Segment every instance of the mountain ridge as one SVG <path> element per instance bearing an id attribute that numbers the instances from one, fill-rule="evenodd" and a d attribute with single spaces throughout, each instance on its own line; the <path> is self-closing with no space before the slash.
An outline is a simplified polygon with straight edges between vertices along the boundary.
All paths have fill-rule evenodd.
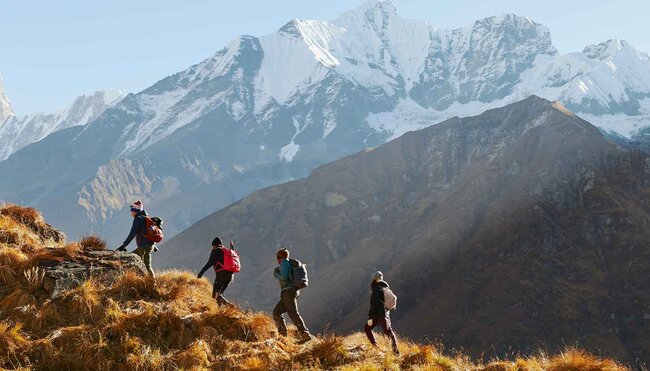
<path id="1" fill-rule="evenodd" d="M 0 116 L 0 161 L 4 160 L 12 154 L 30 144 L 37 142 L 55 132 L 70 127 L 84 125 L 95 119 L 109 107 L 117 103 L 122 97 L 121 92 L 112 90 L 102 90 L 89 94 L 85 94 L 76 98 L 60 112 L 47 114 L 43 113 L 30 114 L 22 116 L 16 116 L 12 110 L 4 119 Z M 0 95 L 3 89 L 0 85 Z"/>
<path id="2" fill-rule="evenodd" d="M 650 239 L 645 227 L 650 226 L 648 155 L 641 152 L 616 149 L 597 128 L 562 106 L 536 96 L 474 117 L 450 119 L 416 132 L 410 132 L 373 150 L 366 150 L 315 169 L 306 178 L 261 190 L 203 219 L 164 244 L 158 261 L 165 267 L 195 268 L 207 255 L 210 236 L 217 234 L 237 240 L 244 267 L 230 296 L 248 301 L 256 308 L 270 307 L 276 300 L 270 278 L 275 250 L 283 245 L 310 267 L 310 288 L 301 294 L 301 308 L 311 328 L 328 325 L 339 333 L 355 330 L 364 315 L 367 275 L 380 269 L 400 297 L 400 308 L 393 313 L 393 321 L 402 334 L 418 339 L 440 338 L 477 356 L 488 343 L 497 354 L 532 351 L 532 342 L 541 341 L 551 350 L 575 341 L 588 349 L 598 349 L 626 360 L 639 359 L 647 361 L 643 332 L 647 325 L 643 312 L 650 301 L 644 290 L 650 283 L 643 270 L 650 253 L 645 247 L 629 252 L 629 247 Z M 507 292 L 507 299 L 490 299 Z"/>
<path id="3" fill-rule="evenodd" d="M 374 147 L 403 134 L 452 117 L 474 115 L 536 94 L 560 102 L 606 131 L 642 140 L 650 104 L 650 84 L 625 72 L 629 68 L 650 74 L 650 63 L 640 53 L 624 52 L 602 60 L 589 58 L 586 54 L 560 55 L 552 44 L 550 30 L 528 18 L 507 14 L 479 20 L 466 27 L 452 30 L 436 30 L 425 22 L 402 19 L 391 3 L 371 1 L 333 21 L 293 20 L 270 35 L 238 37 L 209 58 L 185 70 L 165 78 L 137 94 L 131 94 L 78 132 L 50 136 L 0 164 L 1 169 L 16 176 L 0 182 L 0 200 L 31 203 L 74 236 L 89 229 L 107 234 L 114 244 L 129 222 L 120 216 L 133 197 L 145 198 L 146 204 L 169 221 L 171 236 L 202 217 L 262 187 L 306 176 L 312 168 L 368 147 Z M 29 164 L 35 169 L 31 180 L 19 174 Z M 143 181 L 134 180 L 126 176 L 132 169 Z M 65 179 L 53 181 L 50 174 L 65 174 Z M 41 185 L 47 181 L 54 190 L 48 194 Z M 145 193 L 138 195 L 128 189 L 131 185 Z M 80 143 L 94 143 L 81 153 Z M 618 67 L 617 74 L 608 74 L 612 64 Z M 613 102 L 605 92 L 611 87 Z M 590 110 L 591 115 L 581 112 L 580 107 Z M 75 215 L 75 221 L 61 215 Z"/>

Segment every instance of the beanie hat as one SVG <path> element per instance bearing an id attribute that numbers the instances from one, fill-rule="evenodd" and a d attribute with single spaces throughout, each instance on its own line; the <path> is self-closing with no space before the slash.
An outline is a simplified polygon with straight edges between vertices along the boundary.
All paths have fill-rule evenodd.
<path id="1" fill-rule="evenodd" d="M 223 246 L 223 244 L 221 238 L 218 236 L 214 238 L 212 242 L 212 246 Z"/>
<path id="2" fill-rule="evenodd" d="M 371 279 L 372 282 L 378 281 L 382 281 L 383 279 L 383 273 L 380 271 L 376 271 L 376 272 L 372 274 Z"/>
<path id="3" fill-rule="evenodd" d="M 131 212 L 139 212 L 143 210 L 143 205 L 141 201 L 139 199 L 132 204 L 131 203 L 130 208 Z"/>
<path id="4" fill-rule="evenodd" d="M 289 258 L 289 251 L 285 248 L 284 248 L 277 251 L 276 256 L 279 259 L 285 259 Z"/>

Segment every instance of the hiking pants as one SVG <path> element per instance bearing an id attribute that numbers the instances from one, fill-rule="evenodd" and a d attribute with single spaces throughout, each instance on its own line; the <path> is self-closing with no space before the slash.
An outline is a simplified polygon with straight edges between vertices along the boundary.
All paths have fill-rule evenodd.
<path id="1" fill-rule="evenodd" d="M 396 336 L 391 326 L 391 322 L 389 316 L 378 316 L 373 318 L 371 326 L 367 324 L 365 325 L 364 330 L 369 340 L 373 345 L 377 345 L 376 340 L 372 331 L 376 326 L 381 326 L 385 335 L 386 335 L 391 339 L 392 345 L 393 350 L 397 352 L 397 341 Z"/>
<path id="2" fill-rule="evenodd" d="M 135 254 L 139 256 L 143 261 L 146 268 L 148 272 L 151 276 L 155 277 L 155 275 L 152 268 L 151 259 L 151 255 L 154 247 L 153 245 L 151 246 L 144 246 L 136 248 L 133 252 Z"/>
<path id="3" fill-rule="evenodd" d="M 287 312 L 293 323 L 301 334 L 309 334 L 309 331 L 306 327 L 302 318 L 299 313 L 297 305 L 297 299 L 300 293 L 294 288 L 289 288 L 282 291 L 280 300 L 276 305 L 273 311 L 273 318 L 278 328 L 279 334 L 286 336 L 287 334 L 287 328 L 283 314 Z"/>
<path id="4" fill-rule="evenodd" d="M 216 272 L 214 284 L 213 286 L 212 297 L 216 299 L 219 304 L 230 304 L 230 302 L 223 297 L 223 293 L 231 282 L 233 277 L 233 272 L 224 271 Z"/>

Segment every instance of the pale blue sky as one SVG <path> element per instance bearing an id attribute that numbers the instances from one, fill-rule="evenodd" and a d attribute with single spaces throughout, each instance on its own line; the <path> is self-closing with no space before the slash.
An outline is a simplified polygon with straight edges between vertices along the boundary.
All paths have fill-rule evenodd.
<path id="1" fill-rule="evenodd" d="M 222 0 L 218 1 L 198 0 L 130 0 L 90 1 L 86 0 L 36 1 L 0 0 L 0 72 L 5 82 L 5 90 L 18 114 L 58 110 L 80 94 L 104 88 L 113 88 L 128 92 L 137 92 L 168 75 L 186 68 L 208 57 L 237 35 L 246 34 L 257 36 L 273 32 L 292 18 L 332 20 L 341 12 L 354 8 L 364 1 L 358 0 Z M 402 17 L 426 20 L 437 28 L 452 28 L 464 26 L 479 18 L 507 12 L 528 16 L 551 29 L 555 46 L 563 53 L 580 51 L 584 46 L 614 38 L 625 39 L 642 51 L 650 52 L 650 0 L 392 0 Z"/>

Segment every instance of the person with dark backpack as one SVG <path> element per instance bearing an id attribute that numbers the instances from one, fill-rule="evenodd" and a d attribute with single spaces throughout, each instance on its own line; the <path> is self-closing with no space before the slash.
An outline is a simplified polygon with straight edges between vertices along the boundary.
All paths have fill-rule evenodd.
<path id="1" fill-rule="evenodd" d="M 162 229 L 162 219 L 155 217 L 149 217 L 147 213 L 143 208 L 143 203 L 139 200 L 130 205 L 130 211 L 133 218 L 132 226 L 129 234 L 121 246 L 116 249 L 118 251 L 126 251 L 126 248 L 135 237 L 137 248 L 132 252 L 142 259 L 147 270 L 151 276 L 156 277 L 152 268 L 151 253 L 157 250 L 155 243 L 163 241 L 164 236 Z"/>
<path id="2" fill-rule="evenodd" d="M 283 314 L 287 313 L 298 330 L 303 343 L 311 340 L 312 338 L 298 310 L 297 300 L 299 296 L 299 290 L 308 286 L 307 271 L 305 265 L 294 259 L 289 259 L 290 253 L 285 247 L 276 253 L 276 257 L 278 264 L 274 271 L 274 277 L 279 281 L 281 288 L 280 300 L 276 305 L 273 311 L 273 318 L 277 326 L 279 334 L 287 337 L 287 329 L 285 320 Z"/>
<path id="3" fill-rule="evenodd" d="M 213 286 L 212 297 L 215 298 L 220 305 L 232 305 L 223 295 L 228 285 L 232 282 L 234 273 L 239 273 L 241 266 L 239 256 L 235 250 L 235 246 L 232 240 L 230 240 L 229 248 L 225 248 L 220 237 L 215 237 L 212 243 L 212 250 L 208 261 L 197 275 L 199 279 L 211 266 L 215 271 L 215 278 Z"/>
<path id="4" fill-rule="evenodd" d="M 390 310 L 396 309 L 397 298 L 394 293 L 390 290 L 388 283 L 384 281 L 382 272 L 378 271 L 371 276 L 371 288 L 370 309 L 368 314 L 369 318 L 364 328 L 366 335 L 373 346 L 378 346 L 372 330 L 377 326 L 381 326 L 385 334 L 391 339 L 394 354 L 399 354 L 397 339 L 391 325 L 390 314 Z"/>

